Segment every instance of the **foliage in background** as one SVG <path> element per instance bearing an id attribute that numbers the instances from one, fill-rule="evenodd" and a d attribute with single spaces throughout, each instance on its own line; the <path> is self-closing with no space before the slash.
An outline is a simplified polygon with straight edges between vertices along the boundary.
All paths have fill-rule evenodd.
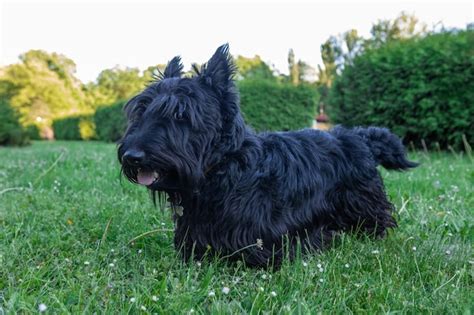
<path id="1" fill-rule="evenodd" d="M 391 42 L 378 49 L 369 50 L 355 59 L 352 66 L 346 65 L 343 72 L 336 80 L 330 93 L 329 102 L 332 109 L 332 117 L 336 122 L 351 126 L 375 124 L 388 127 L 407 141 L 412 141 L 419 145 L 421 138 L 433 145 L 437 142 L 445 149 L 449 144 L 458 147 L 462 144 L 461 134 L 465 134 L 471 142 L 474 138 L 473 118 L 474 114 L 474 31 L 456 31 L 430 35 L 425 38 Z"/>
<path id="2" fill-rule="evenodd" d="M 277 83 L 263 80 L 242 80 L 238 85 L 240 93 L 241 103 L 241 109 L 245 118 L 246 122 L 258 131 L 283 130 L 292 130 L 299 129 L 311 126 L 312 119 L 314 118 L 317 98 L 317 94 L 314 88 L 306 85 L 302 85 L 294 86 L 290 84 Z"/>
<path id="3" fill-rule="evenodd" d="M 125 101 L 120 101 L 108 106 L 103 106 L 97 109 L 94 116 L 94 122 L 96 127 L 96 131 L 97 139 L 110 142 L 115 142 L 120 139 L 122 135 L 125 130 L 126 124 L 126 120 L 123 108 Z"/>
<path id="4" fill-rule="evenodd" d="M 56 140 L 91 140 L 96 138 L 95 126 L 92 115 L 76 115 L 58 119 L 53 122 L 53 128 Z"/>
<path id="5" fill-rule="evenodd" d="M 336 76 L 340 74 L 346 66 L 351 66 L 355 58 L 368 50 L 381 47 L 391 42 L 422 36 L 427 34 L 427 25 L 421 22 L 413 15 L 402 12 L 393 20 L 378 20 L 372 27 L 370 31 L 371 36 L 368 38 L 361 37 L 356 29 L 352 29 L 336 36 L 331 36 L 321 45 L 320 49 L 323 66 L 318 66 L 317 79 L 318 90 L 321 95 L 320 102 L 327 106 L 327 99 L 329 91 Z"/>
<path id="6" fill-rule="evenodd" d="M 128 98 L 142 89 L 153 79 L 155 69 L 164 69 L 163 65 L 147 68 L 144 72 L 134 68 L 121 68 L 117 67 L 102 71 L 95 82 L 84 84 L 75 77 L 76 67 L 75 63 L 64 55 L 37 50 L 31 50 L 19 56 L 20 62 L 0 68 L 0 96 L 7 100 L 18 114 L 21 125 L 27 129 L 32 139 L 44 138 L 51 139 L 79 138 L 88 139 L 93 138 L 94 133 L 91 121 L 79 120 L 81 127 L 74 126 L 75 119 L 68 120 L 63 117 L 77 117 L 91 113 L 97 108 L 105 104 L 111 104 L 121 99 Z M 64 126 L 68 130 L 60 131 L 58 126 Z M 75 131 L 78 127 L 81 131 L 81 136 Z M 53 121 L 58 122 L 53 129 Z M 54 131 L 60 134 L 55 136 Z"/>
<path id="7" fill-rule="evenodd" d="M 131 68 L 113 67 L 115 68 L 103 70 L 99 75 L 96 81 L 86 85 L 86 89 L 90 98 L 89 102 L 93 104 L 93 108 L 95 109 L 104 105 L 111 104 L 123 99 L 129 98 L 143 89 L 152 79 L 152 72 L 154 67 L 150 67 L 142 73 L 138 68 Z"/>
<path id="8" fill-rule="evenodd" d="M 241 100 L 241 106 L 246 122 L 258 131 L 277 130 L 291 130 L 309 127 L 314 116 L 317 97 L 317 93 L 312 87 L 304 85 L 294 86 L 290 84 L 273 82 L 266 80 L 240 80 L 238 84 Z M 123 111 L 123 107 L 126 101 L 120 101 L 111 105 L 99 107 L 94 116 L 94 120 L 96 135 L 97 139 L 110 142 L 114 142 L 120 139 L 126 127 L 126 120 Z"/>
<path id="9" fill-rule="evenodd" d="M 11 107 L 7 100 L 2 98 L 0 101 L 0 116 L 1 120 L 0 127 L 0 146 L 9 145 L 15 145 L 19 146 L 28 144 L 29 141 L 26 130 L 23 128 L 19 122 L 19 117 L 15 110 Z"/>
<path id="10" fill-rule="evenodd" d="M 52 133 L 50 127 L 53 119 L 57 117 L 79 113 L 87 109 L 84 93 L 81 88 L 81 82 L 74 75 L 76 67 L 72 60 L 62 55 L 54 53 L 50 54 L 40 50 L 31 50 L 20 56 L 20 63 L 10 65 L 0 71 L 0 85 L 3 96 L 8 98 L 10 104 L 20 114 L 20 123 L 24 126 L 37 125 L 43 138 L 52 138 Z"/>
<path id="11" fill-rule="evenodd" d="M 252 58 L 249 58 L 241 56 L 237 56 L 234 60 L 238 72 L 237 75 L 237 79 L 248 79 L 269 80 L 274 81 L 277 79 L 274 75 L 273 70 L 260 58 L 261 57 L 257 55 Z"/>

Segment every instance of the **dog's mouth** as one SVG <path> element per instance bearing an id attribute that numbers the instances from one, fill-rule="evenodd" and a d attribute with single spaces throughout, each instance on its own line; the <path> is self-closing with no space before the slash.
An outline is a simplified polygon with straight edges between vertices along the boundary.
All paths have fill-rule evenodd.
<path id="1" fill-rule="evenodd" d="M 137 175 L 136 179 L 138 184 L 146 186 L 150 186 L 159 181 L 161 177 L 159 173 L 155 171 L 151 171 L 140 169 L 137 170 Z"/>

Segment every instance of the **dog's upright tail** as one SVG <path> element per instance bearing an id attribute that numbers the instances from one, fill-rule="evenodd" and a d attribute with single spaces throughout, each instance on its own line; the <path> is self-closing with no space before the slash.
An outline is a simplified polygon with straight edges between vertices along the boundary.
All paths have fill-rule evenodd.
<path id="1" fill-rule="evenodd" d="M 402 143 L 399 137 L 392 133 L 387 128 L 371 127 L 366 128 L 358 127 L 353 129 L 354 132 L 363 138 L 370 149 L 377 164 L 382 166 L 387 169 L 399 170 L 400 171 L 415 167 L 419 165 L 419 163 L 413 162 L 407 159 L 405 148 Z"/>

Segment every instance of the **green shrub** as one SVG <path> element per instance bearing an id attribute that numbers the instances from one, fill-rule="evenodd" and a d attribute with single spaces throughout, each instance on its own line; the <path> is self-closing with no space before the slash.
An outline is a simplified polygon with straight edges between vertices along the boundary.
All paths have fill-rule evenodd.
<path id="1" fill-rule="evenodd" d="M 312 121 L 316 112 L 317 93 L 314 87 L 303 85 L 296 86 L 263 80 L 243 80 L 238 82 L 241 100 L 241 108 L 246 122 L 258 131 L 287 130 L 293 130 L 311 126 Z"/>
<path id="2" fill-rule="evenodd" d="M 337 77 L 331 90 L 328 102 L 332 110 L 331 114 L 335 122 L 351 126 L 358 125 L 379 125 L 389 127 L 407 142 L 412 141 L 418 146 L 423 138 L 431 146 L 437 142 L 445 149 L 449 144 L 458 148 L 462 146 L 462 134 L 466 135 L 470 141 L 474 141 L 474 31 L 458 31 L 430 35 L 424 38 L 407 40 L 390 43 L 377 50 L 368 51 L 355 59 L 352 66 L 346 66 L 341 75 Z"/>
<path id="3" fill-rule="evenodd" d="M 29 138 L 33 140 L 41 140 L 40 129 L 36 124 L 31 124 L 27 126 L 26 127 L 26 131 L 28 135 Z"/>
<path id="4" fill-rule="evenodd" d="M 78 115 L 76 116 L 71 116 L 58 119 L 53 122 L 53 127 L 55 139 L 60 140 L 90 140 L 96 138 L 94 121 L 92 115 Z"/>
<path id="5" fill-rule="evenodd" d="M 11 107 L 7 100 L 2 98 L 0 101 L 0 145 L 5 145 L 18 146 L 25 145 L 29 143 L 29 139 L 28 134 L 22 126 L 19 121 L 19 117 L 15 110 Z"/>
<path id="6" fill-rule="evenodd" d="M 114 142 L 119 140 L 125 130 L 126 126 L 126 118 L 124 113 L 123 108 L 125 101 L 119 101 L 111 105 L 98 108 L 94 116 L 94 120 L 96 128 L 97 138 L 103 141 Z"/>
<path id="7" fill-rule="evenodd" d="M 315 113 L 317 94 L 314 88 L 302 85 L 296 87 L 292 85 L 273 82 L 265 80 L 243 80 L 238 82 L 241 99 L 241 106 L 246 122 L 258 131 L 269 130 L 291 130 L 298 129 L 310 126 Z M 97 136 L 98 140 L 115 142 L 121 138 L 126 127 L 126 119 L 123 111 L 124 101 L 120 101 L 111 105 L 98 108 L 94 116 Z"/>

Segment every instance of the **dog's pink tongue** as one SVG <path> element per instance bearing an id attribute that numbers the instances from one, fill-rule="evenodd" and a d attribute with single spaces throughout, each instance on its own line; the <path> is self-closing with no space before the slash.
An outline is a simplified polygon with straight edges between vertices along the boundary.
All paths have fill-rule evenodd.
<path id="1" fill-rule="evenodd" d="M 137 177 L 137 181 L 139 184 L 147 186 L 152 184 L 153 183 L 155 179 L 155 175 L 154 172 L 140 171 L 138 171 Z"/>

